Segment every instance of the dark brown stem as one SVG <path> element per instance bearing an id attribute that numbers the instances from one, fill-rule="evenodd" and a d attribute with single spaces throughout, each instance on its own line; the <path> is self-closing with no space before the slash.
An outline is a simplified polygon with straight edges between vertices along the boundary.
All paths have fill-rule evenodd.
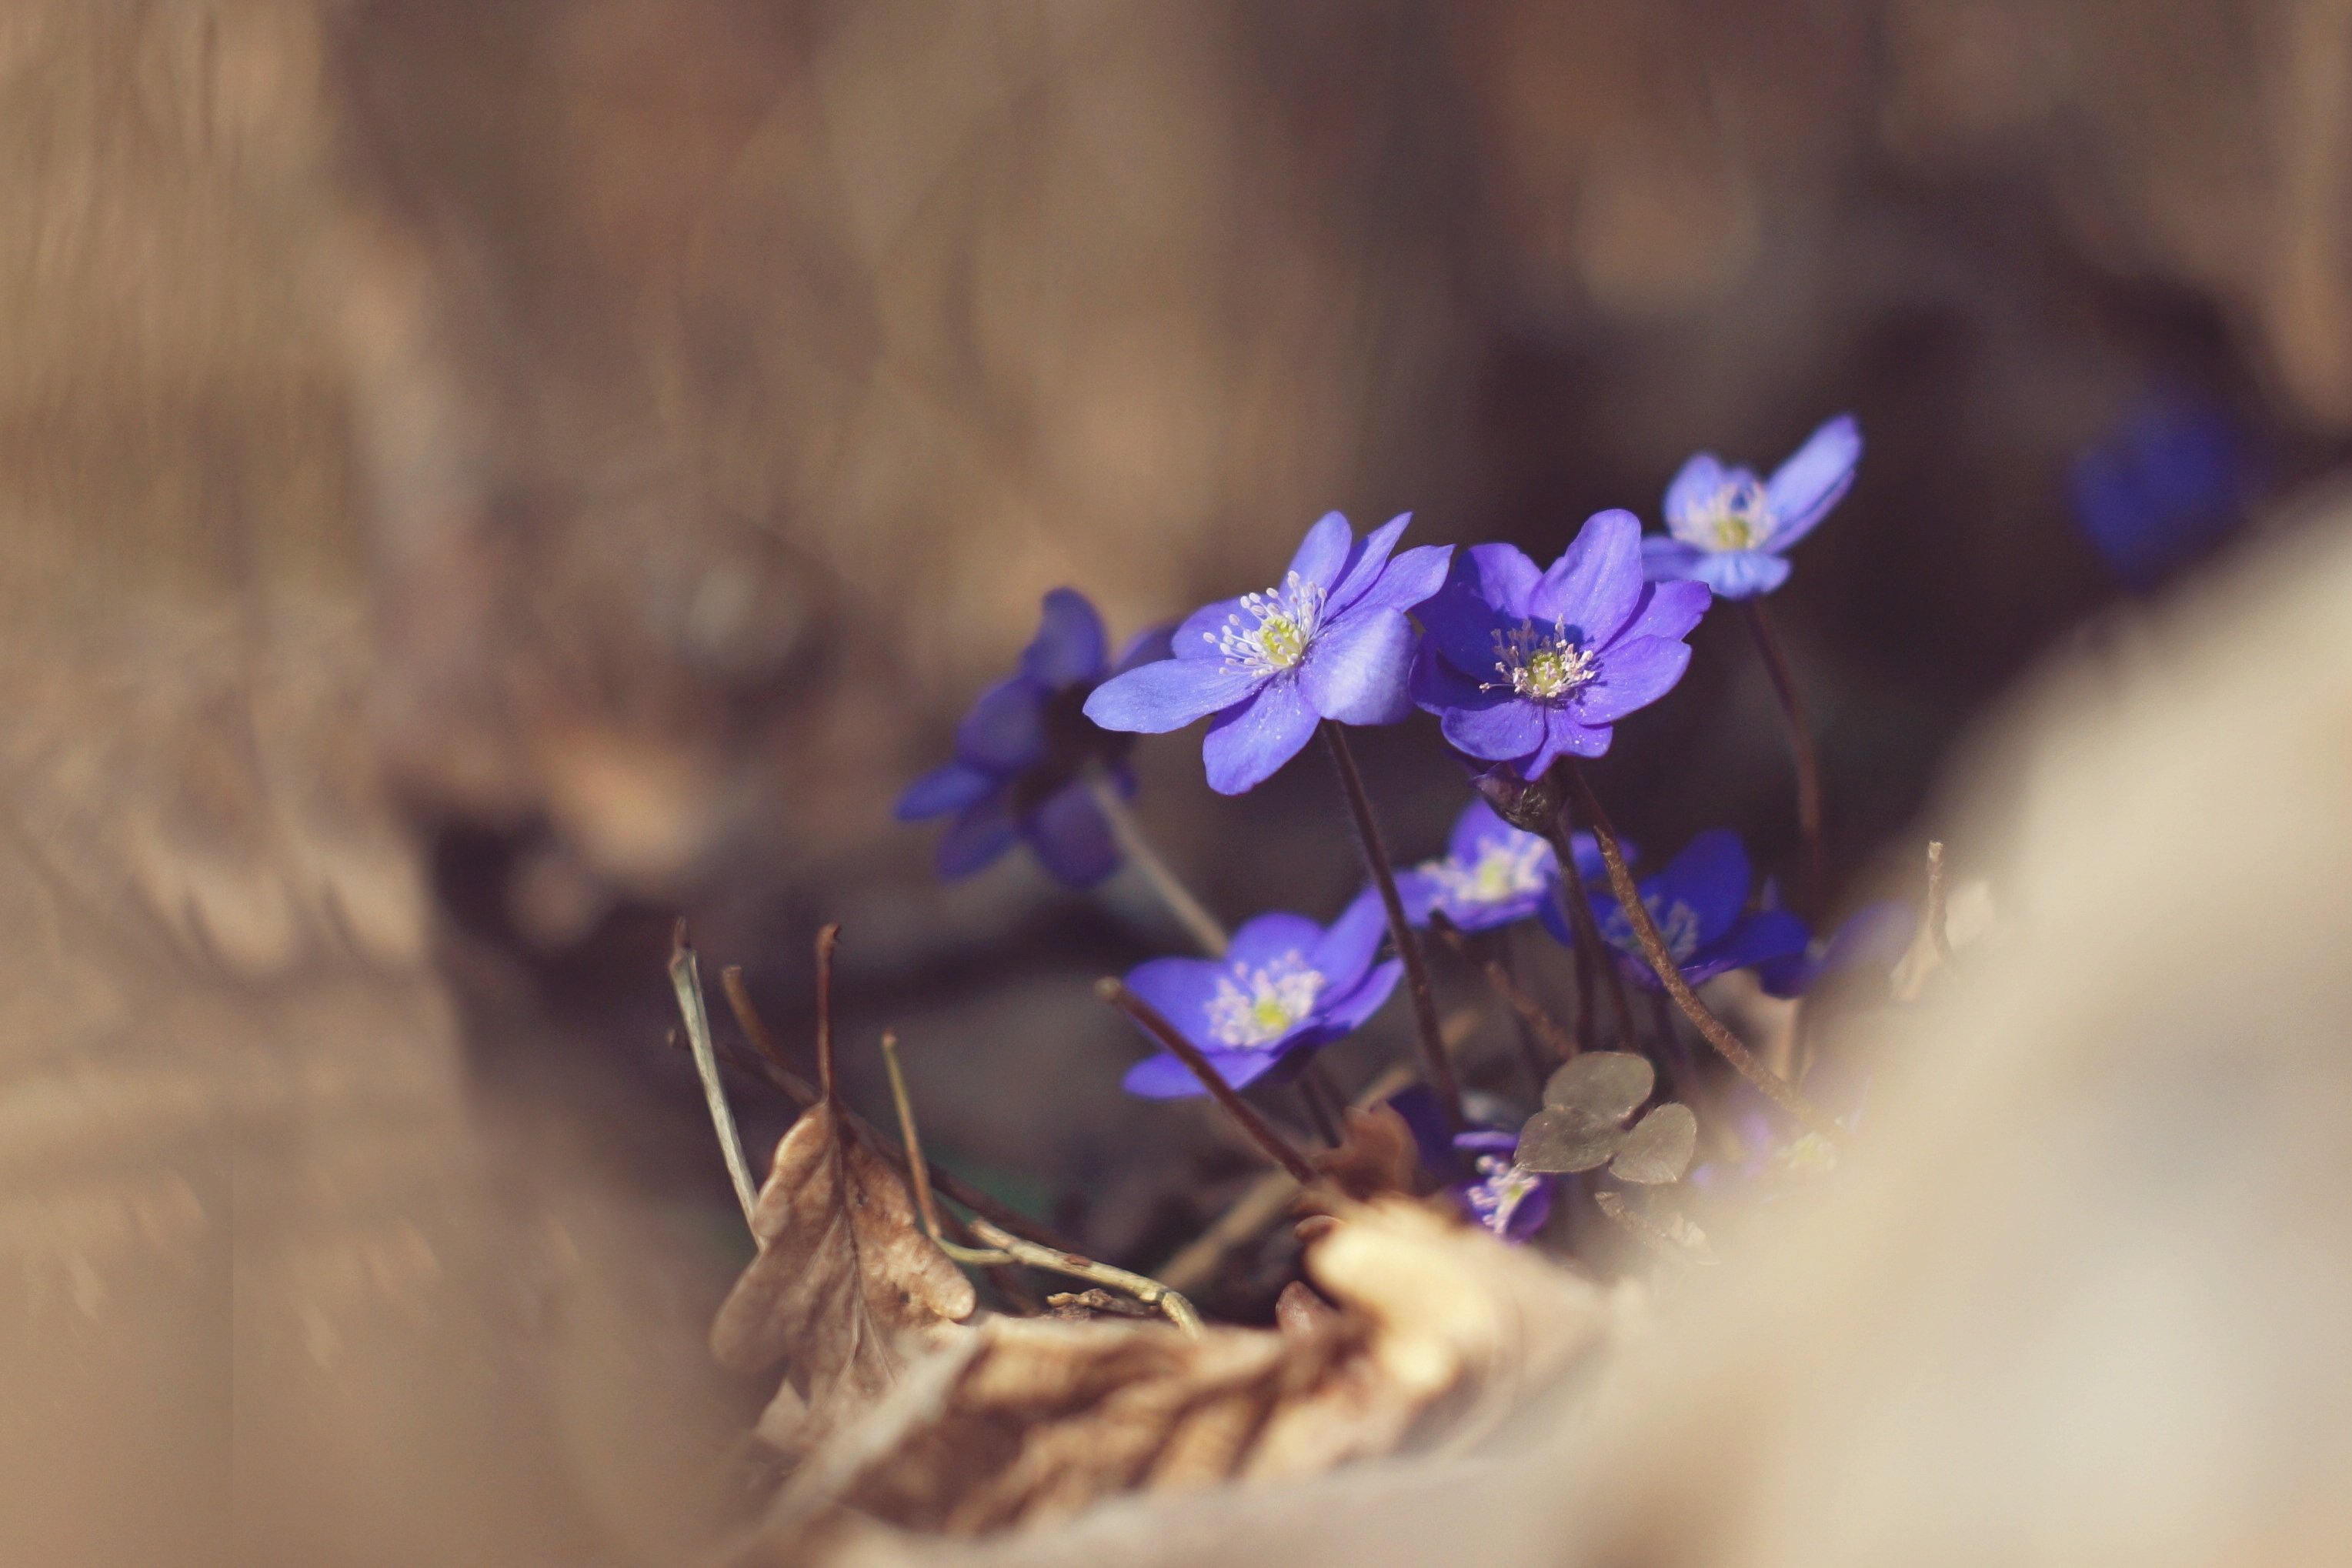
<path id="1" fill-rule="evenodd" d="M 1592 976 L 1597 973 L 1607 989 L 1617 1030 L 1617 1049 L 1638 1050 L 1638 1037 L 1625 984 L 1612 952 L 1600 934 L 1581 873 L 1576 863 L 1573 844 L 1573 816 L 1563 798 L 1549 831 L 1560 872 L 1560 895 L 1578 943 L 1580 994 L 1580 1040 L 1591 1049 L 1591 1005 L 1583 1000 L 1595 987 Z"/>
<path id="2" fill-rule="evenodd" d="M 832 995 L 833 959 L 841 931 L 837 923 L 828 923 L 819 929 L 814 942 L 816 1008 L 816 1047 L 819 1098 L 829 1100 L 835 1096 L 835 1068 L 832 1023 Z"/>
<path id="3" fill-rule="evenodd" d="M 1571 762 L 1563 769 L 1583 813 L 1591 821 L 1614 891 L 1645 955 L 1663 985 L 1705 1039 L 1748 1081 L 1785 1113 L 1832 1144 L 1843 1146 L 1846 1141 L 1843 1131 L 1754 1057 L 1734 1033 L 1712 1014 L 1685 981 L 1648 910 L 1625 864 L 1619 841 L 1599 801 L 1578 767 Z"/>
<path id="4" fill-rule="evenodd" d="M 1452 1130 L 1459 1131 L 1464 1125 L 1458 1080 L 1444 1046 L 1423 956 L 1406 916 L 1395 882 L 1392 865 L 1342 725 L 1327 719 L 1321 727 L 1341 782 L 1369 871 L 1383 902 L 1393 947 L 1402 963 L 1426 1078 Z"/>
<path id="5" fill-rule="evenodd" d="M 1802 851 L 1801 905 L 1799 911 L 1810 920 L 1819 914 L 1823 895 L 1823 865 L 1821 783 L 1815 744 L 1791 666 L 1762 598 L 1742 600 L 1742 609 L 1780 703 L 1791 747 L 1796 777 L 1798 815 Z"/>
<path id="6" fill-rule="evenodd" d="M 1340 1111 L 1344 1102 L 1319 1060 L 1310 1059 L 1301 1075 L 1297 1086 L 1312 1123 L 1328 1147 L 1338 1148 L 1343 1141 Z"/>
<path id="7" fill-rule="evenodd" d="M 726 1049 L 726 1059 L 740 1070 L 761 1076 L 803 1110 L 820 1100 L 816 1087 L 791 1068 L 752 1003 L 739 968 L 731 966 L 722 971 L 722 984 L 737 1022 L 758 1054 L 751 1059 Z M 1072 1251 L 1076 1245 L 1052 1229 L 1006 1205 L 948 1171 L 926 1162 L 927 1174 L 935 1189 L 959 1205 L 1037 1244 L 1063 1251 Z M 864 1131 L 901 1173 L 912 1179 L 912 1163 L 902 1146 L 844 1106 L 844 1114 Z"/>
<path id="8" fill-rule="evenodd" d="M 1566 1036 L 1548 1013 L 1519 985 L 1501 963 L 1475 953 L 1466 935 L 1441 910 L 1432 910 L 1431 927 L 1457 955 L 1478 970 L 1486 982 L 1560 1061 L 1577 1055 L 1577 1043 Z M 1540 1085 L 1557 1061 L 1549 1064 L 1531 1060 L 1529 1066 Z"/>
<path id="9" fill-rule="evenodd" d="M 1122 1012 L 1186 1065 L 1211 1095 L 1244 1131 L 1272 1160 L 1302 1185 L 1312 1184 L 1318 1176 L 1311 1163 L 1223 1079 L 1201 1050 L 1156 1009 L 1115 977 L 1106 977 L 1097 983 L 1097 995 Z"/>

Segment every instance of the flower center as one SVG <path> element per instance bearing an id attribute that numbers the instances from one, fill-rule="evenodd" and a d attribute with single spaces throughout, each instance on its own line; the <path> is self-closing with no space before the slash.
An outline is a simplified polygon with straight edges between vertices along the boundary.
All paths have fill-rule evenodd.
<path id="1" fill-rule="evenodd" d="M 1700 922 L 1696 910 L 1678 900 L 1667 905 L 1657 896 L 1647 896 L 1642 900 L 1658 927 L 1671 958 L 1679 965 L 1686 963 L 1700 943 Z M 1622 908 L 1612 912 L 1603 926 L 1602 935 L 1610 943 L 1636 957 L 1643 956 L 1630 920 Z"/>
<path id="2" fill-rule="evenodd" d="M 1560 700 L 1598 677 L 1598 657 L 1569 636 L 1563 621 L 1554 620 L 1549 633 L 1526 620 L 1507 633 L 1499 629 L 1493 634 L 1496 672 L 1504 679 L 1482 684 L 1481 690 L 1507 687 L 1518 696 L 1547 701 Z"/>
<path id="3" fill-rule="evenodd" d="M 1438 884 L 1447 901 L 1458 907 L 1494 905 L 1542 890 L 1548 883 L 1549 847 L 1533 837 L 1521 835 L 1509 839 L 1491 839 L 1479 846 L 1479 857 L 1468 865 L 1451 859 L 1431 861 L 1423 868 Z"/>
<path id="4" fill-rule="evenodd" d="M 1255 674 L 1273 674 L 1293 668 L 1306 657 L 1319 624 L 1323 605 L 1323 590 L 1291 571 L 1281 586 L 1242 597 L 1239 610 L 1229 616 L 1220 632 L 1202 634 L 1229 660 Z"/>
<path id="5" fill-rule="evenodd" d="M 1229 976 L 1220 976 L 1216 992 L 1208 1004 L 1209 1032 L 1219 1044 L 1231 1048 L 1253 1049 L 1265 1047 L 1281 1040 L 1311 1014 L 1326 977 L 1307 965 L 1299 952 L 1293 952 L 1255 970 L 1236 963 Z"/>
<path id="6" fill-rule="evenodd" d="M 1506 1234 L 1517 1207 L 1538 1187 L 1540 1177 L 1497 1155 L 1489 1154 L 1478 1157 L 1475 1167 L 1482 1179 L 1470 1187 L 1466 1195 L 1470 1207 L 1481 1224 L 1499 1236 Z"/>
<path id="7" fill-rule="evenodd" d="M 1771 534 L 1774 521 L 1765 488 L 1753 475 L 1741 475 L 1727 481 L 1712 496 L 1700 503 L 1681 531 L 1687 542 L 1716 552 L 1741 551 L 1761 546 Z"/>

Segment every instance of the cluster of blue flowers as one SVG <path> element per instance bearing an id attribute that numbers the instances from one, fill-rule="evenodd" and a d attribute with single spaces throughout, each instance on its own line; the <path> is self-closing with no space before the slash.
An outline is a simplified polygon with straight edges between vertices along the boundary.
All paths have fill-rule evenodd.
<path id="1" fill-rule="evenodd" d="M 1139 636 L 1114 662 L 1099 616 L 1076 592 L 1055 589 L 1017 673 L 983 693 L 957 732 L 957 760 L 914 784 L 898 805 L 904 819 L 953 815 L 939 853 L 943 875 L 964 876 L 1025 841 L 1054 877 L 1081 888 L 1108 876 L 1119 858 L 1112 818 L 1136 787 L 1125 758 L 1134 739 L 1209 721 L 1202 750 L 1209 784 L 1230 795 L 1266 781 L 1326 727 L 1392 724 L 1421 709 L 1467 763 L 1514 788 L 1538 784 L 1559 761 L 1603 756 L 1617 722 L 1668 695 L 1689 665 L 1688 637 L 1716 597 L 1748 599 L 1774 592 L 1790 573 L 1785 552 L 1811 531 L 1851 486 L 1863 445 L 1853 419 L 1829 421 L 1767 479 L 1705 454 L 1690 458 L 1665 491 L 1665 532 L 1644 539 L 1639 519 L 1623 510 L 1595 514 L 1547 569 L 1510 544 L 1397 549 L 1410 517 L 1399 516 L 1363 538 L 1336 511 L 1315 522 L 1275 585 L 1201 607 L 1173 628 Z M 1126 982 L 1234 1087 L 1296 1078 L 1317 1049 L 1361 1027 L 1397 988 L 1410 953 L 1373 886 L 1328 926 L 1290 911 L 1264 912 L 1242 926 L 1222 953 L 1146 962 Z M 1731 832 L 1701 833 L 1638 889 L 1685 979 L 1694 984 L 1737 968 L 1757 968 L 1778 994 L 1801 993 L 1857 942 L 1815 942 L 1803 922 L 1753 888 L 1748 856 Z M 1403 870 L 1393 882 L 1404 923 L 1418 929 L 1439 914 L 1464 932 L 1535 920 L 1573 946 L 1555 844 L 1475 798 L 1457 820 L 1445 855 Z M 1482 1223 L 1516 1240 L 1541 1223 L 1550 1188 L 1509 1159 L 1516 1133 L 1431 1121 L 1423 1114 L 1428 1161 Z M 1597 845 L 1581 834 L 1569 842 L 1594 920 L 1626 981 L 1661 988 L 1605 879 Z M 1204 1092 L 1184 1062 L 1165 1051 L 1141 1061 L 1125 1079 L 1132 1093 L 1160 1099 Z"/>

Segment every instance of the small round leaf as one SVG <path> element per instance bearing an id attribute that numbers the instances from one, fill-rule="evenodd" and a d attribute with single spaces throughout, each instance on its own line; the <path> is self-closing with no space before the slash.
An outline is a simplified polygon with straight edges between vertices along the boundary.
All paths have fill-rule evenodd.
<path id="1" fill-rule="evenodd" d="M 1568 1173 L 1592 1170 L 1610 1162 L 1626 1134 L 1612 1124 L 1596 1124 L 1573 1112 L 1549 1109 L 1538 1112 L 1524 1125 L 1514 1160 L 1528 1171 L 1549 1173 Z"/>
<path id="2" fill-rule="evenodd" d="M 1650 1112 L 1627 1133 L 1611 1168 L 1611 1174 L 1628 1183 L 1649 1184 L 1671 1183 L 1680 1178 L 1688 1167 L 1695 1152 L 1697 1127 L 1694 1114 L 1686 1105 L 1667 1102 Z"/>
<path id="3" fill-rule="evenodd" d="M 1655 1081 L 1654 1068 L 1643 1056 L 1623 1052 L 1585 1052 L 1572 1058 L 1552 1074 L 1543 1091 L 1546 1105 L 1599 1125 L 1618 1125 L 1651 1096 Z"/>

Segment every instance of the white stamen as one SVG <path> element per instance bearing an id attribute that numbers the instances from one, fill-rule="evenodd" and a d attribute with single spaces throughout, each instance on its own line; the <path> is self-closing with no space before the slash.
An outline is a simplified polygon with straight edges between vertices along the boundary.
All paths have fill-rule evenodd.
<path id="1" fill-rule="evenodd" d="M 1238 612 L 1229 616 L 1221 631 L 1202 633 L 1230 662 L 1253 674 L 1268 675 L 1293 668 L 1304 658 L 1318 628 L 1324 602 L 1323 590 L 1293 570 L 1279 587 L 1243 596 Z"/>
<path id="2" fill-rule="evenodd" d="M 1599 676 L 1598 657 L 1569 637 L 1564 620 L 1555 619 L 1548 634 L 1528 620 L 1507 632 L 1497 630 L 1493 635 L 1494 667 L 1501 681 L 1481 683 L 1482 691 L 1507 688 L 1519 696 L 1547 701 L 1562 700 Z"/>
<path id="3" fill-rule="evenodd" d="M 1231 975 L 1219 977 L 1217 991 L 1208 1003 L 1209 1032 L 1218 1043 L 1230 1048 L 1260 1049 L 1278 1042 L 1311 1014 L 1326 977 L 1307 965 L 1301 954 L 1293 951 L 1255 970 L 1237 963 L 1232 966 Z"/>

